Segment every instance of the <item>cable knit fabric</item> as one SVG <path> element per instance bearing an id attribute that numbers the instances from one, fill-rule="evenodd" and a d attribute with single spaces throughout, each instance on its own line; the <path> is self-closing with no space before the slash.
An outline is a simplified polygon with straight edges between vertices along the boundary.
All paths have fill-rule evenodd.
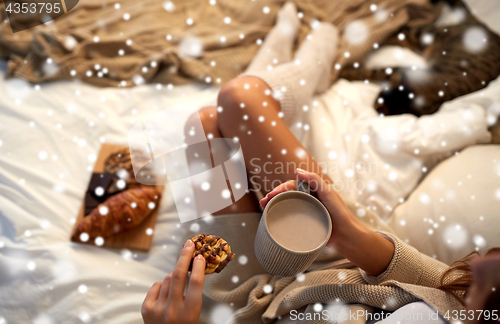
<path id="1" fill-rule="evenodd" d="M 331 318 L 327 320 L 318 316 L 318 310 L 324 311 L 331 315 L 337 313 L 356 314 L 342 321 L 342 323 L 364 324 L 376 312 L 391 312 L 412 302 L 423 301 L 443 315 L 449 310 L 460 310 L 464 307 L 452 296 L 436 288 L 442 273 L 447 267 L 445 264 L 422 254 L 387 231 L 376 232 L 395 244 L 394 256 L 387 269 L 377 277 L 370 276 L 336 253 L 326 253 L 303 274 L 293 277 L 282 278 L 266 273 L 258 263 L 253 250 L 255 235 L 260 218 L 259 213 L 219 215 L 210 223 L 200 222 L 200 231 L 204 233 L 212 233 L 222 236 L 230 243 L 237 260 L 216 276 L 206 276 L 203 305 L 200 323 L 216 323 L 214 310 L 222 304 L 229 304 L 232 316 L 229 323 L 332 323 Z M 359 220 L 371 229 L 384 228 L 378 216 L 368 209 L 367 214 Z M 310 320 L 299 321 L 297 314 L 315 316 Z M 363 206 L 354 204 L 347 200 L 347 206 L 353 211 Z M 242 260 L 238 259 L 241 255 L 246 257 Z"/>
<path id="2" fill-rule="evenodd" d="M 398 282 L 429 287 L 439 287 L 441 275 L 449 266 L 439 261 L 421 253 L 416 249 L 401 241 L 393 234 L 382 232 L 377 232 L 381 235 L 393 243 L 395 247 L 395 251 L 392 261 L 384 272 L 376 277 L 372 276 L 361 270 L 360 271 L 364 279 L 367 283 L 377 285 L 389 280 L 399 281 Z"/>
<path id="3" fill-rule="evenodd" d="M 276 14 L 285 1 L 258 0 L 242 3 L 232 0 L 203 1 L 195 0 L 175 1 L 174 5 L 164 1 L 146 0 L 121 0 L 118 6 L 115 0 L 83 0 L 71 11 L 47 24 L 13 34 L 3 6 L 0 11 L 0 57 L 8 60 L 8 74 L 25 78 L 31 82 L 80 79 L 84 82 L 99 86 L 129 87 L 144 83 L 183 83 L 191 81 L 210 82 L 220 85 L 234 78 L 243 72 L 259 49 L 259 45 L 274 24 Z M 350 32 L 340 38 L 339 53 L 350 52 L 350 55 L 338 55 L 336 63 L 344 66 L 358 61 L 373 49 L 373 43 L 383 43 L 387 37 L 405 25 L 430 23 L 421 17 L 411 17 L 416 8 L 427 9 L 434 7 L 428 0 L 410 0 L 406 1 L 380 0 L 367 1 L 363 0 L 295 0 L 298 10 L 303 14 L 299 32 L 299 42 L 303 41 L 315 19 L 332 23 L 342 31 L 348 28 L 350 23 L 356 22 L 366 26 L 366 39 L 360 43 L 358 36 L 353 43 L 349 38 Z M 336 79 L 340 70 L 332 68 L 330 72 L 331 80 Z M 373 6 L 380 9 L 377 16 L 372 10 Z M 129 19 L 124 19 L 124 15 L 129 15 Z"/>

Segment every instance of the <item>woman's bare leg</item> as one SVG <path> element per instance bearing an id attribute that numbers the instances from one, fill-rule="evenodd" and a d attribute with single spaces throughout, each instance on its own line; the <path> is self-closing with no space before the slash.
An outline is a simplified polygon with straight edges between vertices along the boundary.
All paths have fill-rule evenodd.
<path id="1" fill-rule="evenodd" d="M 326 182 L 332 182 L 323 169 L 314 159 L 289 130 L 283 119 L 292 120 L 296 110 L 309 103 L 315 92 L 324 90 L 328 84 L 330 68 L 336 53 L 338 31 L 332 24 L 320 23 L 300 46 L 293 62 L 288 62 L 266 71 L 250 71 L 250 75 L 241 76 L 226 83 L 219 93 L 217 123 L 220 133 L 226 138 L 238 138 L 241 145 L 249 178 L 255 189 L 265 195 L 280 184 L 294 178 L 296 167 L 320 174 Z"/>
<path id="2" fill-rule="evenodd" d="M 332 182 L 326 173 L 320 165 L 295 137 L 281 118 L 281 111 L 280 104 L 270 93 L 270 87 L 258 77 L 244 76 L 229 81 L 221 90 L 218 99 L 218 104 L 222 109 L 217 115 L 216 120 L 219 132 L 226 138 L 238 138 L 242 148 L 247 172 L 251 183 L 265 195 L 279 184 L 295 178 L 295 169 L 299 168 L 320 174 L 326 182 Z"/>
<path id="3" fill-rule="evenodd" d="M 218 104 L 222 111 L 218 112 L 216 107 L 203 108 L 198 112 L 207 138 L 237 138 L 241 145 L 249 180 L 249 192 L 230 206 L 214 214 L 217 215 L 233 213 L 256 212 L 261 211 L 258 202 L 252 190 L 252 186 L 264 195 L 280 184 L 295 178 L 295 169 L 299 168 L 320 174 L 325 181 L 331 183 L 331 180 L 321 166 L 301 144 L 292 133 L 281 117 L 280 103 L 271 95 L 266 94 L 270 88 L 266 83 L 257 77 L 243 76 L 230 81 L 221 89 L 218 99 Z M 192 123 L 188 121 L 186 125 L 186 132 L 188 132 Z"/>
<path id="4" fill-rule="evenodd" d="M 241 76 L 227 83 L 220 91 L 218 101 L 219 110 L 213 107 L 200 110 L 199 114 L 207 137 L 237 138 L 241 145 L 248 175 L 253 188 L 265 194 L 281 183 L 294 178 L 296 167 L 320 174 L 328 182 L 332 182 L 320 166 L 294 136 L 283 121 L 283 115 L 286 110 L 286 118 L 293 118 L 295 107 L 308 103 L 314 92 L 322 88 L 335 54 L 337 31 L 333 25 L 321 23 L 312 33 L 296 53 L 295 61 L 282 64 L 270 71 L 259 72 L 251 70 L 246 72 L 259 76 Z M 254 196 L 248 194 L 228 208 L 230 212 L 241 212 L 255 210 L 256 200 Z M 257 57 L 259 62 L 265 62 L 268 57 L 279 55 L 276 51 L 263 51 L 266 47 L 270 50 L 277 46 L 271 36 Z M 279 102 L 273 96 L 277 91 L 281 93 Z M 288 43 L 287 50 L 291 50 L 291 42 Z M 284 16 L 287 11 L 286 5 L 283 12 Z M 278 34 L 278 24 L 275 28 Z"/>

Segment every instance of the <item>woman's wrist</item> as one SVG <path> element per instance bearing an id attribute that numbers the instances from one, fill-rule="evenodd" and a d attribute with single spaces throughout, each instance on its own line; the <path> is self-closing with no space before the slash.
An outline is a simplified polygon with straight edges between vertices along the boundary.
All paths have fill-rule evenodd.
<path id="1" fill-rule="evenodd" d="M 384 272 L 391 261 L 394 253 L 394 245 L 389 241 L 380 235 L 369 229 L 353 217 L 352 217 L 337 231 L 331 234 L 336 236 L 333 242 L 335 249 L 341 254 L 370 275 L 375 276 Z"/>
<path id="2" fill-rule="evenodd" d="M 358 245 L 358 238 L 367 235 L 366 230 L 369 230 L 357 220 L 350 217 L 340 225 L 334 225 L 332 236 L 335 238 L 332 241 L 334 247 L 339 253 L 347 258 L 350 255 L 357 253 L 360 248 Z"/>

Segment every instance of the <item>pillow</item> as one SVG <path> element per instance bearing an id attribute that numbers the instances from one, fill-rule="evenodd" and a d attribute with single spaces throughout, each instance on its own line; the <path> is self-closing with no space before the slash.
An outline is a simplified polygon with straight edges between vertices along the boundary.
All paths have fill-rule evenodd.
<path id="1" fill-rule="evenodd" d="M 500 145 L 476 145 L 468 148 L 444 161 L 434 168 L 405 201 L 394 210 L 388 222 L 397 236 L 416 248 L 421 252 L 434 257 L 448 264 L 460 259 L 475 250 L 485 252 L 492 247 L 500 247 Z"/>

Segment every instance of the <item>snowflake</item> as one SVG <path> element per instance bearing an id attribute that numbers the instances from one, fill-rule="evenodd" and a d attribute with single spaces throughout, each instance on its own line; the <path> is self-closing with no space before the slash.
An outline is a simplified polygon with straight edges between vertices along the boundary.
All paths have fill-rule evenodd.
<path id="1" fill-rule="evenodd" d="M 166 1 L 163 3 L 163 7 L 167 12 L 171 13 L 175 11 L 175 4 L 170 1 Z"/>
<path id="2" fill-rule="evenodd" d="M 88 290 L 88 287 L 86 285 L 82 284 L 78 286 L 78 290 L 81 294 L 85 294 Z"/>
<path id="3" fill-rule="evenodd" d="M 98 246 L 102 246 L 104 243 L 104 239 L 101 237 L 97 237 L 94 241 L 95 245 Z"/>
<path id="4" fill-rule="evenodd" d="M 478 53 L 483 51 L 487 47 L 488 36 L 486 32 L 482 27 L 475 26 L 467 29 L 464 34 L 462 39 L 464 47 L 471 53 Z"/>
<path id="5" fill-rule="evenodd" d="M 486 246 L 486 240 L 481 235 L 477 234 L 473 236 L 473 241 L 478 247 L 483 248 Z"/>
<path id="6" fill-rule="evenodd" d="M 313 309 L 314 311 L 319 313 L 320 312 L 323 310 L 323 305 L 320 303 L 315 303 L 313 307 Z"/>
<path id="7" fill-rule="evenodd" d="M 36 268 L 36 263 L 33 261 L 29 261 L 27 264 L 27 269 L 30 271 L 34 271 Z"/>
<path id="8" fill-rule="evenodd" d="M 214 307 L 211 312 L 210 317 L 212 323 L 226 323 L 230 322 L 231 318 L 233 317 L 234 311 L 231 307 L 225 304 L 219 304 Z"/>
<path id="9" fill-rule="evenodd" d="M 131 251 L 127 249 L 123 249 L 121 252 L 121 256 L 126 260 L 131 260 L 133 257 L 134 256 Z"/>
<path id="10" fill-rule="evenodd" d="M 366 210 L 362 208 L 361 208 L 357 210 L 357 213 L 356 211 L 357 216 L 362 217 L 364 217 L 366 214 Z"/>
<path id="11" fill-rule="evenodd" d="M 197 223 L 193 223 L 192 225 L 191 223 L 190 230 L 190 231 L 195 232 L 199 232 L 200 228 L 200 225 Z"/>
<path id="12" fill-rule="evenodd" d="M 304 149 L 300 148 L 297 148 L 295 151 L 296 156 L 301 159 L 305 158 L 305 157 L 307 153 Z"/>
<path id="13" fill-rule="evenodd" d="M 364 43 L 368 37 L 369 33 L 369 29 L 364 22 L 357 20 L 351 21 L 353 22 L 348 23 L 344 30 L 344 35 L 347 42 L 352 45 L 358 45 Z"/>
<path id="14" fill-rule="evenodd" d="M 33 324 L 52 324 L 54 323 L 53 319 L 48 315 L 46 314 L 40 314 L 33 320 Z M 2 323 L 1 320 L 0 323 Z"/>
<path id="15" fill-rule="evenodd" d="M 210 188 L 210 183 L 209 183 L 205 181 L 205 183 L 204 181 L 201 185 L 201 189 L 204 191 L 208 191 Z"/>
<path id="16" fill-rule="evenodd" d="M 230 192 L 228 189 L 224 189 L 221 194 L 222 198 L 227 199 L 231 197 L 231 193 Z"/>
<path id="17" fill-rule="evenodd" d="M 82 233 L 81 233 L 79 237 L 80 239 L 80 241 L 85 242 L 87 242 L 89 240 L 89 236 L 88 233 L 84 233 L 86 232 Z"/>
<path id="18" fill-rule="evenodd" d="M 467 242 L 468 234 L 466 230 L 460 225 L 458 224 L 454 224 L 456 225 L 451 225 L 449 226 L 444 230 L 443 237 L 444 240 L 447 245 L 454 249 L 459 249 L 464 246 Z"/>
<path id="19" fill-rule="evenodd" d="M 500 200 L 500 189 L 497 189 L 495 192 L 495 198 L 498 200 Z"/>
<path id="20" fill-rule="evenodd" d="M 78 316 L 80 320 L 84 323 L 89 323 L 91 320 L 91 316 L 87 312 L 83 311 L 81 312 L 80 312 Z"/>
<path id="21" fill-rule="evenodd" d="M 240 257 L 239 255 L 238 262 L 242 265 L 244 265 L 248 263 L 248 259 L 247 256 L 243 255 L 241 255 Z"/>

